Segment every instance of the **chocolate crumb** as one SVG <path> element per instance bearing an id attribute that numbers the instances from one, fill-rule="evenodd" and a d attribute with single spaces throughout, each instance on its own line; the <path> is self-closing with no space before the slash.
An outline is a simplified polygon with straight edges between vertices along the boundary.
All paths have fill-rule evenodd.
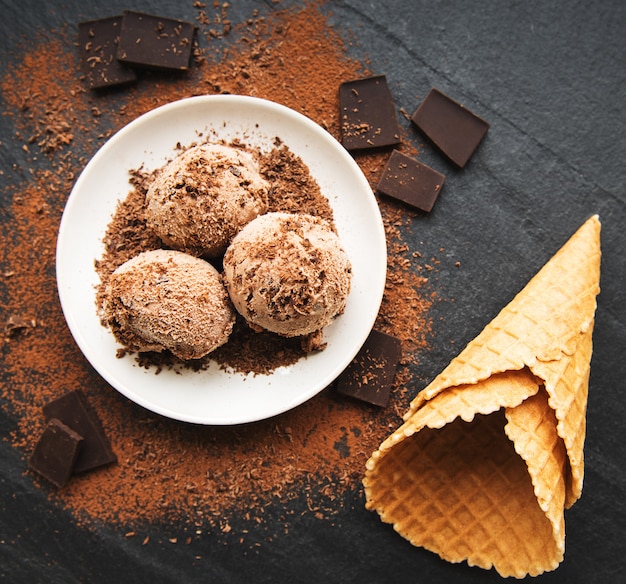
<path id="1" fill-rule="evenodd" d="M 7 320 L 5 324 L 5 332 L 7 337 L 11 337 L 15 336 L 20 332 L 26 329 L 31 328 L 35 328 L 37 322 L 33 319 L 26 319 L 22 317 L 15 315 L 11 315 Z"/>

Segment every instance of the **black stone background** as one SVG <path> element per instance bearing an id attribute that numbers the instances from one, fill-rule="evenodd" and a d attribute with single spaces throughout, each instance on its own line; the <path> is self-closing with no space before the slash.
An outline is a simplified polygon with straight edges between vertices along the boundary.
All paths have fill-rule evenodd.
<path id="1" fill-rule="evenodd" d="M 431 147 L 420 148 L 420 159 L 448 176 L 445 188 L 431 215 L 420 217 L 412 232 L 426 258 L 442 249 L 450 261 L 442 262 L 436 287 L 443 300 L 433 308 L 434 342 L 420 374 L 430 380 L 492 318 L 591 214 L 599 213 L 602 224 L 603 261 L 589 399 L 585 481 L 582 499 L 566 514 L 566 557 L 560 568 L 536 580 L 573 583 L 620 582 L 626 575 L 626 364 L 626 313 L 624 309 L 626 189 L 626 4 L 623 0 L 591 1 L 481 1 L 347 0 L 328 3 L 324 10 L 332 11 L 332 22 L 351 36 L 350 55 L 369 62 L 374 73 L 386 74 L 397 105 L 411 112 L 432 85 L 446 92 L 492 123 L 487 137 L 463 172 L 454 169 Z M 106 526 L 96 531 L 79 528 L 64 511 L 56 509 L 23 471 L 24 458 L 6 439 L 15 422 L 2 407 L 0 453 L 0 580 L 4 582 L 392 582 L 493 582 L 501 580 L 495 572 L 448 564 L 429 552 L 412 547 L 362 506 L 361 492 L 351 493 L 333 521 L 317 521 L 309 514 L 296 514 L 287 534 L 276 536 L 259 546 L 213 545 L 209 539 L 194 540 L 190 545 L 173 545 L 153 531 L 149 547 Z M 191 1 L 135 0 L 100 2 L 93 0 L 0 0 L 0 71 L 20 55 L 17 47 L 32 34 L 53 36 L 52 28 L 72 32 L 80 20 L 109 16 L 128 8 L 191 20 L 198 14 Z M 0 180 L 11 181 L 10 169 L 25 159 L 9 116 L 0 116 L 0 162 L 5 172 Z M 291 3 L 230 0 L 229 18 L 243 22 L 257 7 L 262 14 Z M 417 145 L 425 142 L 417 132 L 408 130 Z"/>

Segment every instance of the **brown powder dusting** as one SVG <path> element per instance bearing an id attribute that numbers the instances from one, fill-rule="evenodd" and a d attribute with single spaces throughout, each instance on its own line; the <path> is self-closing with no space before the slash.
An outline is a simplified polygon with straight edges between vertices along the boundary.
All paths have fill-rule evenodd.
<path id="1" fill-rule="evenodd" d="M 23 453 L 24 464 L 44 426 L 41 406 L 68 390 L 82 388 L 100 416 L 120 463 L 72 479 L 64 489 L 50 492 L 50 497 L 87 524 L 103 521 L 127 530 L 150 529 L 151 522 L 182 521 L 206 532 L 231 533 L 243 522 L 264 523 L 271 505 L 274 518 L 287 528 L 292 510 L 284 504 L 295 499 L 308 501 L 303 513 L 331 516 L 342 508 L 342 494 L 359 489 L 365 461 L 398 420 L 416 388 L 416 366 L 427 347 L 431 326 L 427 312 L 433 300 L 425 270 L 421 276 L 418 250 L 408 248 L 402 238 L 416 215 L 387 201 L 380 200 L 389 249 L 388 279 L 377 327 L 402 339 L 403 361 L 398 370 L 389 407 L 382 410 L 336 396 L 332 387 L 299 407 L 276 418 L 238 427 L 201 427 L 175 422 L 152 414 L 127 401 L 96 374 L 78 350 L 65 323 L 57 297 L 54 267 L 56 236 L 63 207 L 75 179 L 88 159 L 110 134 L 140 114 L 166 102 L 201 93 L 232 92 L 268 98 L 306 114 L 338 137 L 338 83 L 368 73 L 361 64 L 347 57 L 343 38 L 329 26 L 321 7 L 313 4 L 301 9 L 273 11 L 267 18 L 253 17 L 241 27 L 227 23 L 223 6 L 218 7 L 219 26 L 211 15 L 202 23 L 211 8 L 203 7 L 198 19 L 202 40 L 238 35 L 237 46 L 198 49 L 196 66 L 185 77 L 149 76 L 133 87 L 106 96 L 84 92 L 73 41 L 60 33 L 25 50 L 1 82 L 3 106 L 16 128 L 15 140 L 23 145 L 25 171 L 18 164 L 5 179 L 4 195 L 13 202 L 3 213 L 1 241 L 4 257 L 0 283 L 3 324 L 18 317 L 36 324 L 4 336 L 2 348 L 6 383 L 1 387 L 2 406 L 15 421 L 15 429 L 7 439 Z M 374 186 L 386 161 L 386 153 L 373 153 L 356 158 L 369 181 Z M 133 256 L 152 241 L 131 238 L 119 255 Z M 131 197 L 125 202 L 132 210 L 139 202 Z"/>
<path id="2" fill-rule="evenodd" d="M 83 100 L 77 98 L 84 90 L 76 78 L 75 71 L 68 67 L 65 61 L 65 44 L 62 39 L 56 38 L 52 40 L 43 41 L 39 50 L 29 50 L 24 54 L 22 64 L 9 73 L 16 83 L 2 82 L 2 94 L 4 101 L 14 109 L 9 115 L 15 116 L 17 135 L 24 143 L 23 149 L 27 152 L 34 151 L 51 155 L 73 143 L 80 118 L 84 117 L 86 106 Z M 37 75 L 31 75 L 32 71 L 37 71 Z"/>
<path id="3" fill-rule="evenodd" d="M 133 176 L 134 189 L 130 190 L 128 196 L 118 204 L 113 218 L 103 240 L 105 250 L 102 258 L 95 260 L 98 272 L 105 284 L 109 274 L 122 264 L 142 252 L 156 249 L 161 246 L 160 240 L 146 225 L 144 210 L 145 206 L 145 185 L 144 180 L 138 178 L 140 172 L 134 171 Z M 98 289 L 101 296 L 103 285 Z"/>
<path id="4" fill-rule="evenodd" d="M 322 218 L 333 224 L 333 212 L 327 199 L 323 196 L 317 183 L 311 176 L 308 168 L 304 162 L 283 145 L 272 149 L 268 153 L 261 155 L 261 173 L 272 185 L 269 200 L 269 211 L 297 212 L 311 214 Z"/>

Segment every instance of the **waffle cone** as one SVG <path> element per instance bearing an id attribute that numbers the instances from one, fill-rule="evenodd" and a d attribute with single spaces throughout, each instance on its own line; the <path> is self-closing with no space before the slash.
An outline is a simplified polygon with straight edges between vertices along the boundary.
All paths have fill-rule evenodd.
<path id="1" fill-rule="evenodd" d="M 600 225 L 596 215 L 590 218 L 474 340 L 413 400 L 401 426 L 383 442 L 367 462 L 364 480 L 366 504 L 413 544 L 431 550 L 450 562 L 464 562 L 487 569 L 493 567 L 503 576 L 524 577 L 555 569 L 564 557 L 564 511 L 581 496 L 584 469 L 583 450 L 593 328 L 600 273 Z"/>

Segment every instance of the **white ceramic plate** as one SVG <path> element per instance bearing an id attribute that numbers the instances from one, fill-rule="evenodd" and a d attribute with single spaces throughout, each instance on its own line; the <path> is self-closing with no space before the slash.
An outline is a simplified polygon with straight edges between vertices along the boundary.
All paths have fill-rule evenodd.
<path id="1" fill-rule="evenodd" d="M 72 190 L 62 217 L 57 246 L 57 282 L 63 312 L 76 342 L 93 367 L 115 388 L 129 399 L 154 412 L 177 420 L 208 425 L 224 425 L 250 422 L 280 414 L 308 400 L 330 384 L 352 360 L 368 336 L 380 307 L 386 276 L 386 241 L 379 209 L 371 189 L 355 161 L 331 135 L 303 115 L 273 102 L 244 96 L 220 95 L 187 98 L 158 108 L 134 120 L 115 135 L 99 150 L 83 171 Z M 345 312 L 323 332 L 328 348 L 266 375 L 247 375 L 222 371 L 216 364 L 201 372 L 185 371 L 179 373 L 165 370 L 156 375 L 153 369 L 142 369 L 131 357 L 116 359 L 117 344 L 111 333 L 100 324 L 96 311 L 95 290 L 99 282 L 93 261 L 103 255 L 102 239 L 117 205 L 129 192 L 129 171 L 142 165 L 150 170 L 161 166 L 175 155 L 177 143 L 187 145 L 199 140 L 199 134 L 227 140 L 238 138 L 250 145 L 270 149 L 276 136 L 306 163 L 333 208 L 337 230 L 354 267 L 352 287 Z"/>

